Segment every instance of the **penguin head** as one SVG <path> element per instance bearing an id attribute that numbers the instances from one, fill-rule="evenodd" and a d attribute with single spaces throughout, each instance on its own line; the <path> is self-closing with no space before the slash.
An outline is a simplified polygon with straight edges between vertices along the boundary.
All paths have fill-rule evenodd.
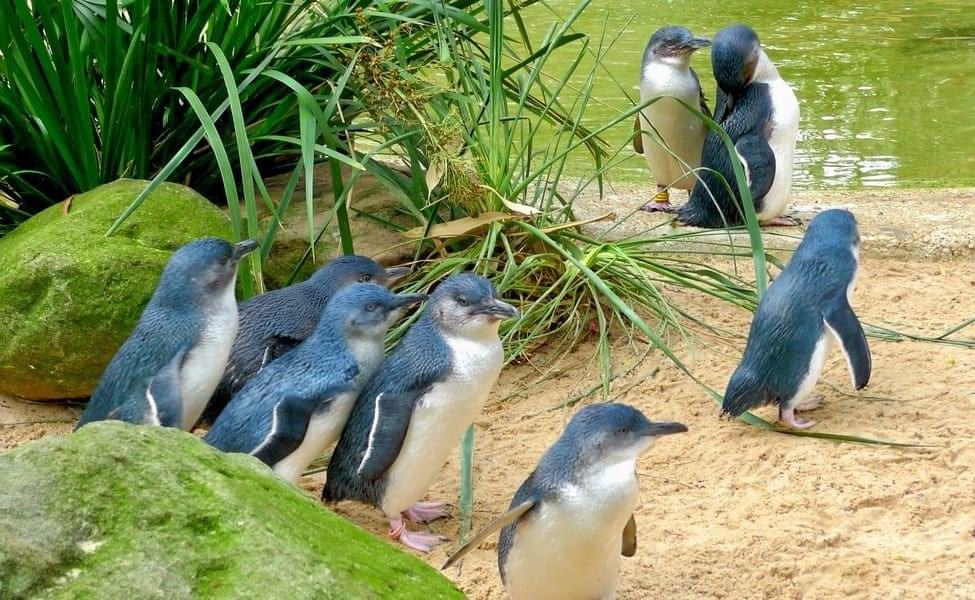
<path id="1" fill-rule="evenodd" d="M 387 269 L 368 257 L 355 255 L 338 256 L 331 260 L 314 274 L 311 279 L 316 282 L 327 283 L 337 289 L 352 283 L 366 283 L 373 282 L 387 287 L 410 272 L 409 267 L 392 267 Z"/>
<path id="2" fill-rule="evenodd" d="M 428 309 L 431 313 L 439 328 L 452 333 L 477 335 L 483 333 L 495 334 L 502 320 L 519 317 L 519 312 L 513 306 L 498 299 L 495 287 L 487 278 L 471 273 L 462 273 L 450 277 L 442 283 L 433 291 Z"/>
<path id="3" fill-rule="evenodd" d="M 644 56 L 644 63 L 656 61 L 687 63 L 690 59 L 691 54 L 696 50 L 710 46 L 711 42 L 708 38 L 696 37 L 686 28 L 679 26 L 666 26 L 654 32 L 649 41 Z"/>
<path id="4" fill-rule="evenodd" d="M 734 95 L 744 90 L 754 79 L 763 55 L 761 43 L 756 33 L 748 25 L 730 25 L 718 32 L 715 36 L 711 52 L 713 73 L 718 86 L 727 93 Z"/>
<path id="5" fill-rule="evenodd" d="M 589 465 L 610 465 L 625 461 L 634 460 L 643 453 L 661 436 L 684 432 L 688 430 L 684 424 L 673 422 L 653 422 L 648 419 L 638 410 L 628 405 L 616 403 L 605 403 L 587 406 L 577 413 L 566 428 L 562 436 L 567 442 L 577 457 Z"/>
<path id="6" fill-rule="evenodd" d="M 805 239 L 818 240 L 827 240 L 841 246 L 859 248 L 860 240 L 856 219 L 850 211 L 842 209 L 830 209 L 817 214 L 808 225 L 806 232 Z"/>
<path id="7" fill-rule="evenodd" d="M 373 283 L 355 283 L 341 289 L 328 301 L 320 322 L 323 327 L 331 329 L 338 327 L 347 338 L 382 339 L 390 327 L 402 314 L 403 310 L 426 299 L 425 294 L 395 294 L 383 286 Z"/>
<path id="8" fill-rule="evenodd" d="M 233 244 L 219 238 L 204 238 L 184 245 L 173 254 L 164 270 L 157 292 L 177 303 L 186 303 L 186 293 L 198 297 L 209 297 L 219 294 L 235 284 L 238 262 L 246 255 L 259 247 L 258 242 L 249 239 Z"/>

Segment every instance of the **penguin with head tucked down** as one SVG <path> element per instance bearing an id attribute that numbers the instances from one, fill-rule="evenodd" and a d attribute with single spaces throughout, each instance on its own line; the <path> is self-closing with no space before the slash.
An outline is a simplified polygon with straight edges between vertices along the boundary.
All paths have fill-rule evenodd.
<path id="1" fill-rule="evenodd" d="M 854 216 L 846 210 L 835 209 L 822 212 L 812 220 L 803 239 L 784 270 L 773 283 L 760 303 L 753 319 L 742 360 L 732 376 L 725 393 L 722 412 L 735 418 L 750 409 L 767 404 L 778 404 L 779 420 L 786 427 L 804 429 L 815 423 L 795 416 L 795 411 L 811 410 L 819 406 L 821 397 L 809 397 L 822 371 L 830 349 L 836 344 L 842 349 L 856 390 L 867 386 L 871 372 L 871 355 L 864 332 L 851 307 L 852 297 L 858 275 L 860 240 Z"/>
<path id="2" fill-rule="evenodd" d="M 486 526 L 448 560 L 443 569 L 455 563 L 495 531 L 502 528 L 498 550 L 498 565 L 502 580 L 513 600 L 584 600 L 615 597 L 621 556 L 633 556 L 636 551 L 636 523 L 633 514 L 639 499 L 639 488 L 635 470 L 637 460 L 659 437 L 688 431 L 684 424 L 672 422 L 651 422 L 635 408 L 622 404 L 609 403 L 587 406 L 574 416 L 559 439 L 541 458 L 536 468 L 518 489 L 507 512 Z"/>
<path id="3" fill-rule="evenodd" d="M 352 498 L 381 508 L 390 521 L 389 536 L 412 548 L 425 552 L 442 540 L 429 532 L 408 531 L 403 517 L 423 523 L 446 515 L 441 502 L 419 502 L 437 476 L 461 436 L 479 414 L 500 373 L 503 363 L 503 349 L 497 332 L 501 321 L 519 315 L 514 307 L 498 299 L 494 286 L 484 277 L 465 272 L 448 278 L 433 291 L 423 312 L 360 395 L 330 461 L 322 497 L 328 503 Z"/>
<path id="4" fill-rule="evenodd" d="M 796 225 L 797 221 L 782 216 L 790 196 L 795 145 L 798 133 L 799 105 L 795 95 L 766 54 L 755 32 L 746 25 L 732 25 L 720 31 L 714 38 L 711 54 L 713 71 L 718 87 L 714 119 L 729 136 L 744 170 L 758 221 L 764 225 Z M 702 155 L 700 176 L 687 203 L 678 210 L 678 219 L 686 225 L 715 228 L 744 224 L 744 214 L 738 194 L 731 158 L 723 141 L 717 133 L 709 132 L 705 141 Z"/>
<path id="5" fill-rule="evenodd" d="M 355 282 L 371 282 L 387 286 L 409 273 L 408 267 L 385 268 L 367 257 L 353 255 L 334 258 L 303 282 L 256 296 L 240 304 L 240 328 L 224 373 L 218 387 L 203 413 L 201 421 L 212 424 L 233 396 L 264 366 L 296 346 L 308 337 L 315 329 L 328 301 L 340 289 Z"/>
<path id="6" fill-rule="evenodd" d="M 640 81 L 641 102 L 661 98 L 644 108 L 636 117 L 634 144 L 635 151 L 644 155 L 649 168 L 655 179 L 657 192 L 652 201 L 644 205 L 643 210 L 671 212 L 668 189 L 673 188 L 691 190 L 697 179 L 691 171 L 700 165 L 702 149 L 707 131 L 706 125 L 674 97 L 691 106 L 696 106 L 707 116 L 711 116 L 697 74 L 690 65 L 691 56 L 696 50 L 710 46 L 711 42 L 706 38 L 693 36 L 687 28 L 667 25 L 655 32 L 649 40 L 643 56 Z"/>
<path id="7" fill-rule="evenodd" d="M 220 379 L 238 329 L 238 314 L 235 290 L 237 267 L 241 258 L 258 247 L 257 241 L 247 240 L 234 244 L 215 238 L 207 238 L 187 244 L 175 252 L 165 268 L 155 291 L 132 334 L 121 347 L 106 369 L 77 426 L 100 420 L 122 420 L 135 423 L 155 424 L 189 430 L 197 420 Z"/>

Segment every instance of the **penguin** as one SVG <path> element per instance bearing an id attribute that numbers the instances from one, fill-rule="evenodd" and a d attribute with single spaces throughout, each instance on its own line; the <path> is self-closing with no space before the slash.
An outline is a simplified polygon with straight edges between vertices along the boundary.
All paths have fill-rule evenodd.
<path id="1" fill-rule="evenodd" d="M 517 490 L 507 513 L 495 519 L 448 559 L 442 570 L 454 564 L 494 532 L 501 529 L 498 551 L 498 565 L 501 578 L 512 600 L 585 600 L 615 597 L 621 556 L 635 556 L 637 531 L 634 513 L 639 497 L 639 486 L 635 471 L 637 459 L 661 436 L 687 432 L 686 425 L 675 422 L 651 422 L 638 410 L 625 404 L 608 403 L 587 406 L 574 416 L 560 437 L 541 458 L 536 468 Z"/>
<path id="2" fill-rule="evenodd" d="M 246 240 L 233 244 L 217 238 L 206 238 L 189 243 L 177 250 L 167 263 L 160 280 L 134 331 L 111 360 L 82 415 L 76 429 L 90 422 L 111 419 L 143 424 L 153 424 L 190 430 L 216 387 L 225 366 L 238 329 L 238 312 L 235 290 L 237 267 L 240 259 L 258 247 L 258 241 Z"/>
<path id="3" fill-rule="evenodd" d="M 383 361 L 385 333 L 406 308 L 425 300 L 424 294 L 397 295 L 374 283 L 356 283 L 339 290 L 327 304 L 314 332 L 295 348 L 254 375 L 224 409 L 203 440 L 222 451 L 248 453 L 257 457 L 284 479 L 296 483 L 304 470 L 336 440 L 345 424 L 358 393 Z"/>
<path id="4" fill-rule="evenodd" d="M 367 257 L 353 255 L 336 257 L 303 282 L 254 297 L 240 304 L 240 330 L 231 352 L 231 356 L 217 389 L 204 411 L 200 423 L 212 424 L 229 401 L 261 367 L 296 346 L 314 331 L 328 299 L 344 286 L 356 282 L 374 282 L 387 287 L 410 272 L 408 267 L 395 267 L 387 269 Z"/>
<path id="5" fill-rule="evenodd" d="M 672 212 L 668 190 L 672 188 L 691 190 L 697 178 L 690 171 L 699 167 L 702 149 L 707 132 L 707 126 L 674 98 L 665 97 L 645 107 L 636 117 L 634 143 L 635 152 L 644 155 L 648 166 L 656 180 L 657 194 L 642 209 L 650 212 L 659 211 Z M 666 26 L 656 31 L 650 38 L 643 56 L 640 81 L 641 102 L 664 96 L 673 96 L 692 106 L 698 106 L 705 115 L 712 117 L 696 72 L 690 66 L 691 55 L 697 50 L 711 45 L 710 39 L 694 36 L 686 27 Z"/>
<path id="6" fill-rule="evenodd" d="M 322 499 L 328 503 L 352 498 L 381 508 L 390 521 L 389 537 L 424 553 L 443 539 L 428 532 L 409 532 L 403 518 L 425 523 L 446 515 L 440 502 L 420 502 L 461 437 L 480 412 L 501 371 L 504 355 L 498 333 L 501 320 L 518 317 L 518 310 L 497 298 L 495 287 L 484 277 L 462 272 L 447 279 L 433 291 L 421 315 L 357 399 L 351 415 L 330 460 Z"/>
<path id="7" fill-rule="evenodd" d="M 826 359 L 832 347 L 837 344 L 844 352 L 855 390 L 868 385 L 871 373 L 871 355 L 864 332 L 851 306 L 859 268 L 860 239 L 855 218 L 847 210 L 833 209 L 818 214 L 810 223 L 805 236 L 783 271 L 773 283 L 759 305 L 752 322 L 742 360 L 732 375 L 723 399 L 722 414 L 737 417 L 747 410 L 766 404 L 778 404 L 780 424 L 790 428 L 803 429 L 813 426 L 815 422 L 794 416 L 796 411 L 813 410 L 823 398 L 809 396 L 821 374 Z"/>
<path id="8" fill-rule="evenodd" d="M 713 73 L 718 86 L 714 119 L 730 137 L 743 168 L 759 222 L 763 225 L 798 225 L 796 220 L 782 216 L 790 196 L 794 155 L 800 113 L 798 101 L 791 87 L 783 80 L 763 49 L 757 35 L 747 25 L 731 25 L 715 35 L 711 52 Z M 687 225 L 715 228 L 744 224 L 744 216 L 738 195 L 732 164 L 725 144 L 717 133 L 709 132 L 704 143 L 700 175 L 687 203 L 678 210 L 678 220 Z"/>

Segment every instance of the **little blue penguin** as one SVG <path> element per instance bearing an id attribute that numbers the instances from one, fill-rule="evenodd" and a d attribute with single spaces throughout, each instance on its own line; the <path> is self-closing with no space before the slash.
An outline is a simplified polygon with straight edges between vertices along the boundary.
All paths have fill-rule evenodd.
<path id="1" fill-rule="evenodd" d="M 855 390 L 867 386 L 871 372 L 871 356 L 864 332 L 851 307 L 852 297 L 858 275 L 860 240 L 854 216 L 846 210 L 835 209 L 822 212 L 812 220 L 803 239 L 784 270 L 773 283 L 759 305 L 752 322 L 743 357 L 727 386 L 721 413 L 737 417 L 747 410 L 766 404 L 778 404 L 780 422 L 787 427 L 805 429 L 815 423 L 795 416 L 795 410 L 810 410 L 818 407 L 822 397 L 809 397 L 821 373 L 831 347 L 837 343 L 845 355 Z"/>
<path id="2" fill-rule="evenodd" d="M 201 421 L 212 424 L 229 401 L 261 367 L 293 348 L 313 332 L 329 299 L 342 287 L 355 282 L 372 282 L 387 286 L 409 273 L 409 267 L 395 267 L 387 269 L 367 257 L 351 255 L 338 257 L 330 261 L 304 282 L 262 294 L 240 304 L 240 330 L 231 352 L 231 356 L 219 385 L 203 413 Z"/>
<path id="3" fill-rule="evenodd" d="M 714 118 L 730 138 L 744 170 L 758 220 L 763 225 L 797 225 L 797 221 L 782 216 L 790 196 L 794 154 L 800 113 L 798 101 L 791 87 L 783 80 L 763 49 L 756 33 L 746 25 L 731 25 L 715 35 L 711 53 L 713 73 L 718 86 Z M 718 133 L 708 132 L 702 153 L 700 178 L 695 185 L 688 201 L 678 212 L 678 219 L 688 225 L 715 228 L 744 224 L 744 215 L 728 150 Z M 721 176 L 734 191 L 729 191 Z"/>
<path id="4" fill-rule="evenodd" d="M 218 382 L 225 366 L 238 329 L 238 311 L 235 293 L 237 267 L 241 258 L 258 247 L 257 241 L 247 239 L 234 245 L 214 237 L 190 242 L 176 251 L 167 263 L 160 280 L 134 331 L 108 365 L 76 428 L 90 422 L 111 419 L 189 429 L 195 424 Z"/>
<path id="5" fill-rule="evenodd" d="M 685 27 L 667 26 L 655 32 L 651 37 L 645 50 L 641 67 L 640 88 L 642 102 L 665 96 L 646 107 L 637 115 L 635 127 L 640 134 L 634 136 L 634 150 L 644 155 L 649 168 L 656 181 L 657 192 L 652 201 L 642 208 L 648 211 L 671 211 L 668 188 L 692 189 L 697 178 L 690 171 L 699 167 L 702 149 L 707 131 L 706 125 L 674 98 L 678 98 L 690 106 L 696 106 L 707 116 L 711 116 L 697 74 L 690 66 L 691 56 L 696 50 L 710 46 L 708 38 L 696 37 Z"/>
<path id="6" fill-rule="evenodd" d="M 674 422 L 650 422 L 639 410 L 624 404 L 608 403 L 587 406 L 575 415 L 561 436 L 541 458 L 536 468 L 517 490 L 507 513 L 492 521 L 449 559 L 443 569 L 455 563 L 495 531 L 502 529 L 498 546 L 498 564 L 501 578 L 513 600 L 589 600 L 615 597 L 621 556 L 633 556 L 636 551 L 636 522 L 633 514 L 639 499 L 639 487 L 635 469 L 637 460 L 659 437 L 688 431 L 686 425 Z"/>
<path id="7" fill-rule="evenodd" d="M 356 283 L 339 290 L 326 306 L 314 332 L 295 348 L 254 375 L 226 407 L 204 439 L 219 450 L 252 454 L 270 466 L 282 478 L 295 483 L 311 462 L 325 451 L 340 435 L 360 389 L 372 376 L 383 360 L 385 334 L 406 308 L 425 300 L 424 294 L 397 295 L 375 283 Z"/>
<path id="8" fill-rule="evenodd" d="M 407 532 L 403 517 L 424 523 L 446 515 L 440 502 L 419 502 L 439 473 L 452 449 L 480 412 L 502 369 L 503 352 L 498 333 L 500 321 L 519 316 L 516 308 L 498 299 L 494 286 L 484 277 L 465 272 L 448 278 L 433 291 L 425 309 L 358 398 L 347 425 L 331 457 L 322 498 L 329 503 L 352 498 L 381 508 L 390 521 L 390 536 L 411 548 L 425 552 L 442 540 L 431 532 Z"/>

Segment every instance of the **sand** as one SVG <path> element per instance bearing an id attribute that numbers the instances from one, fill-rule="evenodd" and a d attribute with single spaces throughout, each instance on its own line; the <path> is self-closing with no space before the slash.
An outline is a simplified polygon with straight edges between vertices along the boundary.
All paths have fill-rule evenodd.
<path id="1" fill-rule="evenodd" d="M 814 430 L 930 445 L 914 449 L 846 444 L 760 431 L 737 422 L 718 421 L 713 401 L 657 352 L 612 384 L 611 398 L 638 407 L 653 419 L 683 421 L 691 431 L 663 439 L 638 463 L 642 499 L 636 515 L 639 545 L 636 557 L 623 560 L 619 598 L 926 598 L 975 597 L 975 351 L 950 345 L 870 339 L 874 374 L 867 389 L 854 393 L 843 357 L 834 350 L 816 391 L 826 397 L 822 407 L 807 415 L 818 422 Z M 514 492 L 578 407 L 602 399 L 596 395 L 564 409 L 562 405 L 599 381 L 591 345 L 584 345 L 548 373 L 526 363 L 508 367 L 476 425 L 475 528 L 506 508 Z M 975 315 L 975 264 L 966 253 L 897 253 L 878 243 L 872 250 L 864 230 L 865 245 L 854 306 L 863 321 L 932 336 Z M 670 298 L 734 334 L 724 339 L 699 334 L 687 345 L 674 334 L 670 339 L 692 370 L 717 389 L 723 389 L 743 347 L 750 314 L 685 291 L 668 290 Z M 9 399 L 0 401 L 0 447 L 9 447 L 47 435 L 66 435 L 80 409 L 50 404 L 23 404 Z M 503 598 L 496 566 L 496 536 L 470 555 L 462 566 L 445 572 L 473 599 Z M 386 524 L 377 510 L 344 502 L 336 510 L 377 535 L 385 535 Z M 459 468 L 456 452 L 428 497 L 456 504 Z M 635 364 L 633 350 L 621 347 L 614 352 L 614 366 L 620 373 Z M 433 530 L 457 540 L 458 519 L 434 522 Z M 436 548 L 426 559 L 439 567 L 452 549 L 452 543 Z M 317 497 L 324 475 L 304 477 L 302 486 Z M 971 341 L 975 325 L 958 335 Z M 775 415 L 769 407 L 758 414 L 770 419 Z"/>

